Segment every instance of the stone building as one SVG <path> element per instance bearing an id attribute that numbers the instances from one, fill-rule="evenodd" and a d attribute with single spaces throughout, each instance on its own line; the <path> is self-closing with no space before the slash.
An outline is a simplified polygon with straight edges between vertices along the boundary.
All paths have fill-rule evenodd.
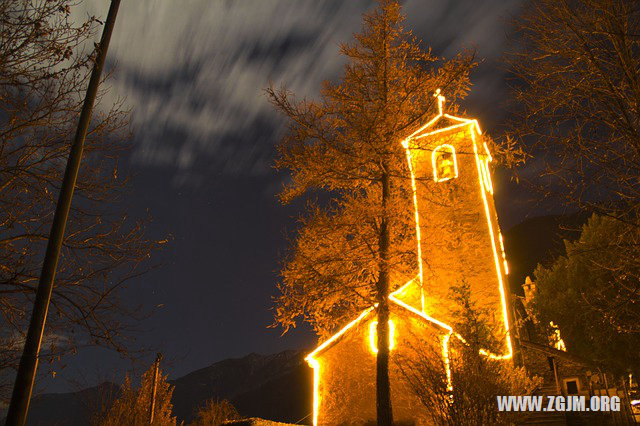
<path id="1" fill-rule="evenodd" d="M 375 308 L 371 307 L 311 353 L 306 359 L 314 369 L 314 424 L 329 425 L 352 424 L 375 424 L 376 414 L 376 329 L 377 321 Z M 451 331 L 443 324 L 426 315 L 411 305 L 420 300 L 420 288 L 416 281 L 411 281 L 390 296 L 390 376 L 394 418 L 398 424 L 417 425 L 429 424 L 428 418 L 415 394 L 410 388 L 403 376 L 401 363 L 415 355 L 415 348 L 431 348 L 430 354 L 447 356 L 447 342 Z"/>
<path id="2" fill-rule="evenodd" d="M 477 121 L 454 116 L 443 112 L 444 98 L 438 94 L 439 114 L 403 141 L 409 162 L 415 194 L 414 204 L 419 261 L 419 278 L 424 294 L 424 312 L 446 323 L 452 323 L 450 292 L 452 286 L 465 282 L 470 286 L 472 299 L 480 309 L 485 309 L 493 315 L 496 324 L 502 327 L 498 332 L 504 344 L 501 355 L 508 357 L 512 356 L 512 343 L 508 336 L 511 315 L 507 282 L 508 266 L 493 198 L 494 188 L 491 177 L 490 165 L 492 158 Z"/>
<path id="3" fill-rule="evenodd" d="M 484 354 L 499 359 L 510 359 L 513 355 L 512 341 L 509 332 L 511 313 L 507 302 L 510 298 L 506 284 L 508 268 L 494 204 L 490 165 L 492 158 L 477 121 L 446 114 L 443 110 L 444 98 L 437 91 L 436 96 L 440 112 L 402 142 L 408 162 L 414 197 L 412 208 L 415 212 L 416 248 L 418 267 L 417 276 L 390 295 L 391 318 L 389 343 L 391 348 L 390 375 L 394 419 L 405 424 L 427 424 L 426 414 L 407 386 L 398 370 L 398 364 L 415 347 L 429 348 L 431 353 L 442 356 L 447 366 L 449 338 L 462 338 L 451 326 L 453 314 L 450 288 L 464 282 L 469 285 L 472 300 L 481 309 L 488 311 L 497 325 L 497 339 L 502 343 L 500 352 L 492 353 L 486 348 Z M 376 314 L 373 305 L 319 346 L 306 359 L 314 371 L 314 424 L 375 424 L 375 331 Z"/>
<path id="4" fill-rule="evenodd" d="M 612 376 L 588 361 L 566 353 L 559 335 L 553 341 L 538 343 L 532 341 L 527 330 L 532 324 L 519 320 L 519 330 L 512 329 L 516 311 L 520 320 L 531 316 L 527 302 L 535 292 L 535 284 L 528 278 L 524 286 L 525 300 L 513 299 L 506 284 L 509 270 L 494 204 L 490 164 L 492 158 L 476 120 L 457 117 L 443 112 L 444 98 L 437 92 L 439 113 L 402 142 L 407 157 L 414 196 L 413 205 L 406 207 L 414 210 L 418 274 L 390 295 L 390 380 L 394 418 L 398 424 L 429 425 L 429 418 L 401 374 L 402 361 L 409 358 L 413 349 L 419 347 L 442 358 L 447 367 L 449 340 L 454 339 L 465 340 L 452 328 L 454 307 L 451 298 L 451 288 L 465 282 L 469 286 L 472 300 L 478 308 L 487 311 L 498 326 L 496 336 L 502 347 L 497 353 L 483 348 L 480 353 L 492 358 L 510 361 L 516 355 L 527 371 L 545 379 L 537 394 L 589 396 L 598 395 L 621 396 L 623 412 L 596 419 L 615 424 L 626 424 L 632 416 L 624 384 L 612 383 Z M 370 306 L 305 358 L 314 371 L 313 425 L 375 424 L 376 412 L 376 315 L 375 306 Z M 523 424 L 571 424 L 570 414 L 530 414 Z M 595 420 L 593 414 L 586 421 Z"/>

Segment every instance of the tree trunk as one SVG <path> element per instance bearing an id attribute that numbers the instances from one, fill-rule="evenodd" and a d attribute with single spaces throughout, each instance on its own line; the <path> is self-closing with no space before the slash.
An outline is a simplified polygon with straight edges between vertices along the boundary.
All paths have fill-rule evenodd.
<path id="1" fill-rule="evenodd" d="M 377 425 L 382 426 L 391 426 L 393 422 L 392 408 L 390 392 L 389 367 L 389 306 L 388 302 L 389 290 L 389 257 L 390 235 L 387 217 L 388 213 L 387 206 L 390 190 L 390 179 L 385 170 L 381 179 L 382 187 L 382 217 L 379 237 L 380 271 L 377 292 L 378 305 L 377 312 L 378 316 L 377 335 L 376 382 Z"/>

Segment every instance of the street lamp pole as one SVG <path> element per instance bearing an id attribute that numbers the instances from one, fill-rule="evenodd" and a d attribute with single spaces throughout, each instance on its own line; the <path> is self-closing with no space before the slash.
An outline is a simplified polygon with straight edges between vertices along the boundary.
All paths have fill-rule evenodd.
<path id="1" fill-rule="evenodd" d="M 112 0 L 99 45 L 97 47 L 97 53 L 74 139 L 70 151 L 48 241 L 30 322 L 15 382 L 6 420 L 6 426 L 24 426 L 28 411 L 38 363 L 38 359 L 59 257 L 70 207 L 81 161 L 85 138 L 87 133 L 98 88 L 119 5 L 121 0 Z"/>
<path id="2" fill-rule="evenodd" d="M 156 360 L 154 363 L 154 370 L 152 382 L 151 392 L 151 396 L 149 420 L 149 425 L 152 425 L 154 421 L 155 408 L 156 404 L 156 399 L 158 380 L 159 370 L 159 366 L 162 359 L 162 354 L 158 352 Z"/>

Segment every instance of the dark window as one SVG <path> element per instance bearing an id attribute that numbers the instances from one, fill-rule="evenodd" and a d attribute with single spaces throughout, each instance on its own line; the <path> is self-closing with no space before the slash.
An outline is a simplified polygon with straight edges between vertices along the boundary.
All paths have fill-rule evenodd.
<path id="1" fill-rule="evenodd" d="M 551 371 L 554 371 L 554 365 L 555 361 L 553 357 L 547 357 L 548 363 L 549 363 L 549 367 Z"/>
<path id="2" fill-rule="evenodd" d="M 567 394 L 578 394 L 578 384 L 576 380 L 571 380 L 566 382 Z"/>

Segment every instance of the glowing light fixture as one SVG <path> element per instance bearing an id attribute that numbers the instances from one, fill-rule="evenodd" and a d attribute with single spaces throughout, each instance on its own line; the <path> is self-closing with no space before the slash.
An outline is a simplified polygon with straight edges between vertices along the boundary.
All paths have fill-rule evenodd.
<path id="1" fill-rule="evenodd" d="M 505 251 L 503 238 L 501 233 L 500 232 L 498 233 L 500 246 L 501 249 L 503 262 L 504 270 L 505 274 L 507 275 L 509 274 L 509 270 L 508 263 L 506 257 L 506 253 Z"/>
<path id="2" fill-rule="evenodd" d="M 314 377 L 313 392 L 313 424 L 314 426 L 318 424 L 318 418 L 320 399 L 319 389 L 320 375 L 320 365 L 319 361 L 311 357 L 307 357 L 306 360 L 313 370 Z"/>
<path id="3" fill-rule="evenodd" d="M 553 331 L 553 333 L 554 347 L 558 350 L 567 352 L 566 351 L 566 347 L 565 343 L 561 337 L 560 331 L 557 325 L 555 325 L 553 321 L 552 322 L 551 320 L 550 325 Z"/>
<path id="4" fill-rule="evenodd" d="M 449 341 L 451 336 L 451 332 L 443 337 L 442 348 L 442 355 L 444 360 L 447 380 L 447 391 L 451 392 L 453 390 L 451 374 L 449 354 Z"/>
<path id="5" fill-rule="evenodd" d="M 482 172 L 482 179 L 486 190 L 492 194 L 493 194 L 493 185 L 491 177 L 490 168 L 489 163 L 492 161 L 492 157 L 488 148 L 486 141 L 483 145 L 485 152 L 481 160 Z"/>
<path id="6" fill-rule="evenodd" d="M 370 349 L 372 353 L 376 354 L 378 353 L 377 340 L 377 329 L 378 321 L 371 321 L 369 328 L 369 343 Z M 395 325 L 393 321 L 389 319 L 388 323 L 389 329 L 389 340 L 388 347 L 390 351 L 395 347 Z"/>

